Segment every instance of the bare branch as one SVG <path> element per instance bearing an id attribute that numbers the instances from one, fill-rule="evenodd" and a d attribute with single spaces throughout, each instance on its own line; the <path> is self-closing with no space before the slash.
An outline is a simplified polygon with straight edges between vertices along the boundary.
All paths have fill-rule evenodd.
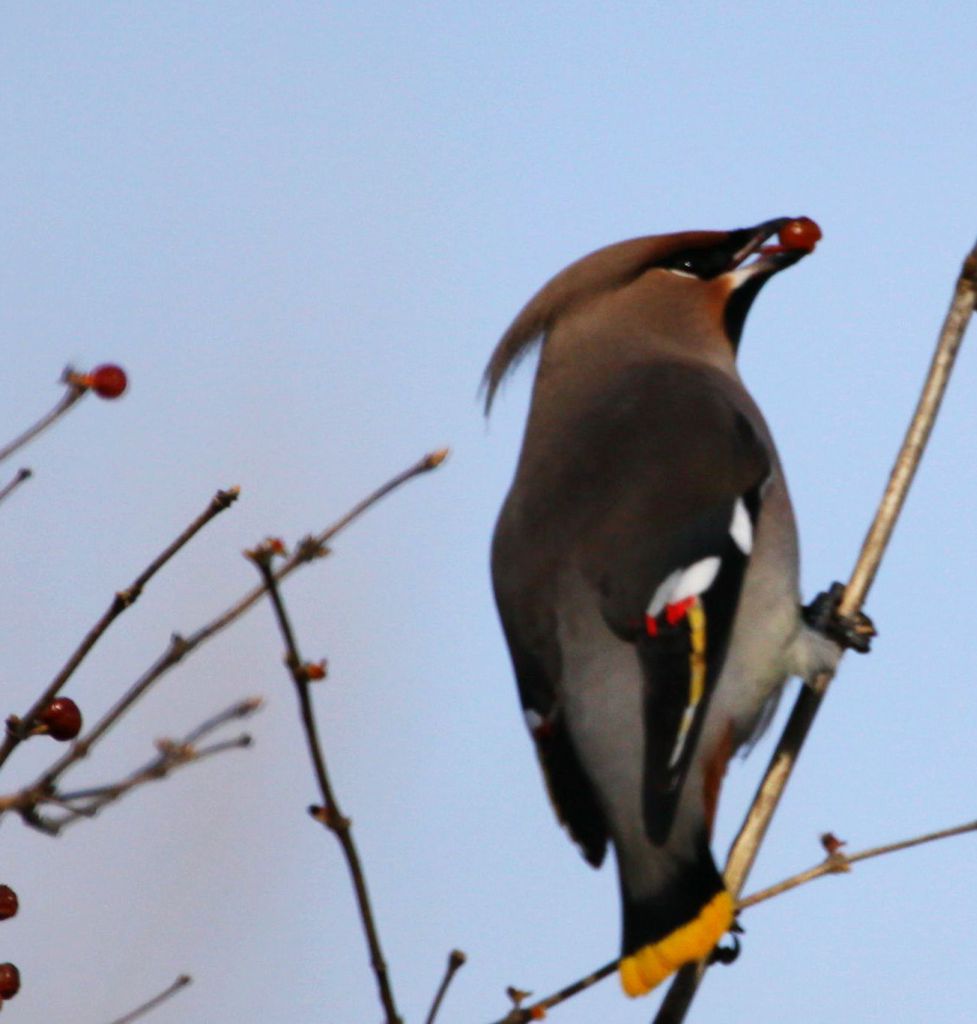
<path id="1" fill-rule="evenodd" d="M 312 706 L 309 666 L 302 660 L 271 563 L 276 541 L 247 553 L 260 571 L 274 609 L 279 628 L 286 646 L 286 663 L 296 688 L 304 734 L 324 806 L 310 809 L 312 816 L 334 833 L 342 849 L 352 881 L 382 1005 L 386 1014 L 386 1024 L 401 1024 L 380 942 L 361 860 L 352 836 L 351 821 L 341 811 L 329 778 Z"/>
<path id="2" fill-rule="evenodd" d="M 119 782 L 103 786 L 42 798 L 39 804 L 52 804 L 64 808 L 66 813 L 61 818 L 44 820 L 43 831 L 56 835 L 82 818 L 93 818 L 107 805 L 115 802 L 139 786 L 166 778 L 176 769 L 200 762 L 212 756 L 231 750 L 249 748 L 253 741 L 249 734 L 242 735 L 199 748 L 174 741 L 159 741 L 159 754 L 144 766 Z"/>
<path id="3" fill-rule="evenodd" d="M 977 298 L 977 243 L 964 261 L 917 406 L 898 454 L 883 495 L 838 608 L 838 615 L 847 618 L 860 610 L 875 577 L 928 440 Z M 809 685 L 803 686 L 744 822 L 730 850 L 725 871 L 726 884 L 734 896 L 739 896 L 830 682 L 831 675 L 821 674 Z M 676 1024 L 683 1020 L 704 972 L 700 964 L 681 970 L 655 1017 L 655 1024 Z"/>
<path id="4" fill-rule="evenodd" d="M 598 983 L 614 973 L 618 965 L 618 960 L 616 959 L 605 964 L 590 974 L 562 988 L 551 995 L 525 1006 L 517 1005 L 503 1018 L 494 1024 L 528 1024 L 532 1021 L 543 1019 L 548 1010 Z"/>
<path id="5" fill-rule="evenodd" d="M 0 489 L 0 503 L 9 496 L 24 482 L 32 476 L 32 469 L 25 467 L 20 469 L 10 482 Z"/>
<path id="6" fill-rule="evenodd" d="M 40 790 L 35 783 L 14 794 L 0 798 L 0 814 L 9 810 L 19 811 L 27 824 L 49 835 L 57 835 L 66 827 L 82 819 L 93 817 L 107 805 L 116 801 L 141 785 L 163 779 L 175 770 L 229 750 L 247 748 L 253 740 L 246 734 L 202 746 L 198 742 L 224 724 L 249 716 L 261 708 L 263 702 L 258 698 L 251 698 L 235 704 L 197 726 L 180 740 L 157 740 L 157 755 L 123 779 L 110 784 L 62 793 L 55 790 Z M 58 818 L 43 817 L 37 812 L 40 805 L 62 808 L 65 813 Z"/>
<path id="7" fill-rule="evenodd" d="M 65 370 L 62 379 L 68 388 L 57 404 L 34 424 L 6 445 L 0 449 L 0 463 L 30 441 L 64 414 L 87 393 L 88 388 L 80 383 L 70 367 Z"/>
<path id="8" fill-rule="evenodd" d="M 156 742 L 157 755 L 125 778 L 115 783 L 43 797 L 38 803 L 60 805 L 67 813 L 62 817 L 46 821 L 46 831 L 57 833 L 81 819 L 93 817 L 109 804 L 113 803 L 140 786 L 166 778 L 175 770 L 193 764 L 197 764 L 211 757 L 232 750 L 246 749 L 252 745 L 252 737 L 247 733 L 201 746 L 198 740 L 227 721 L 248 716 L 261 708 L 263 702 L 255 697 L 238 703 L 204 723 L 179 740 L 162 739 Z"/>
<path id="9" fill-rule="evenodd" d="M 342 517 L 317 535 L 307 537 L 297 545 L 293 553 L 272 573 L 276 582 L 280 582 L 300 566 L 328 554 L 328 542 L 384 497 L 414 478 L 440 466 L 448 456 L 449 450 L 445 448 L 427 454 L 410 467 L 396 475 L 357 504 Z M 268 588 L 262 584 L 253 589 L 211 622 L 184 640 L 187 652 L 232 623 L 264 596 Z"/>
<path id="10" fill-rule="evenodd" d="M 59 777 L 79 760 L 87 756 L 91 748 L 139 698 L 165 674 L 196 648 L 233 623 L 254 605 L 266 592 L 266 586 L 262 583 L 213 620 L 186 637 L 174 634 L 165 650 L 86 736 L 75 742 L 70 750 L 37 779 L 33 787 L 40 796 L 50 792 Z M 335 523 L 316 536 L 307 538 L 273 575 L 277 583 L 300 566 L 327 553 L 326 543 L 374 504 L 398 487 L 415 477 L 440 466 L 447 456 L 447 448 L 427 455 L 380 487 Z M 0 766 L 9 754 L 4 752 L 11 739 L 9 735 L 0 749 Z"/>
<path id="11" fill-rule="evenodd" d="M 832 852 L 819 864 L 744 898 L 738 902 L 738 910 L 743 910 L 775 897 L 816 879 L 829 874 L 847 873 L 855 863 L 937 841 L 977 831 L 977 820 L 957 826 L 925 834 L 905 840 L 870 848 L 851 854 L 846 854 L 838 850 Z"/>
<path id="12" fill-rule="evenodd" d="M 426 1020 L 426 1024 L 434 1024 L 438 1011 L 449 986 L 455 974 L 465 964 L 467 957 L 462 951 L 455 949 L 449 955 L 444 975 L 436 993 Z"/>
<path id="13" fill-rule="evenodd" d="M 207 719 L 190 732 L 181 741 L 186 744 L 194 744 L 227 723 L 246 718 L 263 709 L 265 703 L 261 697 L 252 697 L 239 701 L 213 716 Z"/>
<path id="14" fill-rule="evenodd" d="M 126 589 L 116 593 L 109 607 L 85 637 L 63 667 L 49 684 L 23 717 L 8 719 L 7 733 L 0 748 L 0 768 L 16 747 L 29 736 L 37 717 L 60 691 L 88 653 L 117 617 L 135 602 L 150 579 L 209 522 L 233 503 L 240 493 L 237 487 L 225 491 L 219 490 L 202 513 L 163 551 L 149 565 Z M 97 729 L 77 745 L 85 745 L 86 752 L 100 733 Z"/>
<path id="15" fill-rule="evenodd" d="M 193 979 L 188 975 L 180 975 L 171 985 L 157 996 L 121 1017 L 114 1020 L 110 1024 L 129 1024 L 154 1009 L 191 983 Z"/>

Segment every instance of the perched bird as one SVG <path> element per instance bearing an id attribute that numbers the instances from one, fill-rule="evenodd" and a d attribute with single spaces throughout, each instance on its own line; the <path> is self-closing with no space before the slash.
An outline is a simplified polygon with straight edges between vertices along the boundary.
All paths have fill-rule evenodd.
<path id="1" fill-rule="evenodd" d="M 835 668 L 840 644 L 808 624 L 799 599 L 797 531 L 785 481 L 767 424 L 741 380 L 734 361 L 747 312 L 765 282 L 812 250 L 821 231 L 808 219 L 779 218 L 745 230 L 688 232 L 637 238 L 601 249 L 566 267 L 529 301 L 503 336 L 486 369 L 487 412 L 503 377 L 538 340 L 543 345 L 516 475 L 496 525 L 492 548 L 493 586 L 525 713 L 557 814 L 592 866 L 601 865 L 609 840 L 616 854 L 623 911 L 621 983 L 631 996 L 644 994 L 683 964 L 707 956 L 733 922 L 734 906 L 709 849 L 720 785 L 730 757 L 761 729 L 785 680 Z"/>

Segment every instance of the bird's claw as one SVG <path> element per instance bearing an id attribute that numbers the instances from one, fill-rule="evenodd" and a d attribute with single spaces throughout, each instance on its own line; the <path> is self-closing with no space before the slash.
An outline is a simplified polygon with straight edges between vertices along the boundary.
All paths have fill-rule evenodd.
<path id="1" fill-rule="evenodd" d="M 817 630 L 844 648 L 850 649 L 860 653 L 869 652 L 872 638 L 877 635 L 877 631 L 871 619 L 860 610 L 849 616 L 838 615 L 838 607 L 845 593 L 845 586 L 835 581 L 827 591 L 820 593 L 811 603 L 803 607 L 803 616 L 808 625 Z"/>
<path id="2" fill-rule="evenodd" d="M 728 965 L 734 962 L 739 956 L 741 949 L 741 945 L 737 934 L 731 935 L 732 946 L 722 946 L 718 945 L 713 949 L 708 958 L 708 964 L 720 963 L 724 965 Z"/>

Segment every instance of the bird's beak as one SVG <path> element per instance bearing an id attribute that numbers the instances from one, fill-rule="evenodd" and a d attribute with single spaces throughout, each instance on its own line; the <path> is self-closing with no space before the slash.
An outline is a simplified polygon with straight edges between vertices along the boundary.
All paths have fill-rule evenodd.
<path id="1" fill-rule="evenodd" d="M 781 217 L 764 222 L 754 227 L 733 232 L 732 239 L 737 247 L 733 252 L 732 267 L 727 273 L 734 275 L 734 287 L 759 274 L 766 278 L 794 264 L 813 251 L 813 244 L 789 245 L 782 241 L 771 244 L 764 244 L 779 234 L 783 240 L 782 232 L 787 226 L 798 222 L 801 218 Z"/>
<path id="2" fill-rule="evenodd" d="M 816 223 L 808 218 L 780 217 L 752 227 L 730 233 L 731 267 L 720 278 L 728 288 L 724 314 L 724 323 L 727 335 L 735 348 L 738 343 L 749 308 L 763 285 L 776 273 L 796 263 L 813 250 L 821 233 Z M 776 241 L 769 242 L 776 235 Z"/>

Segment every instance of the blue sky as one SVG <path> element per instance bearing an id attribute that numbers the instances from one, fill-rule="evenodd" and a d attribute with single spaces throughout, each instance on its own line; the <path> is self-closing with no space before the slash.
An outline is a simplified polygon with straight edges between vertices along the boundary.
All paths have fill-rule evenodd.
<path id="1" fill-rule="evenodd" d="M 528 366 L 507 388 L 487 426 L 476 398 L 481 370 L 498 336 L 532 291 L 567 262 L 600 245 L 646 232 L 742 226 L 785 213 L 815 217 L 826 235 L 816 254 L 766 288 L 746 324 L 741 369 L 777 435 L 799 515 L 808 595 L 849 572 L 913 404 L 959 263 L 977 234 L 974 14 L 965 4 L 361 4 L 70 4 L 7 5 L 0 34 L 2 429 L 10 437 L 56 400 L 61 367 L 118 360 L 131 373 L 131 393 L 113 406 L 90 399 L 24 455 L 37 476 L 1 508 L 5 711 L 23 711 L 109 601 L 221 487 L 240 484 L 243 497 L 160 576 L 87 660 L 68 690 L 92 719 L 163 650 L 171 632 L 194 630 L 255 580 L 239 551 L 271 533 L 291 540 L 327 524 L 371 488 L 430 449 L 450 444 L 451 461 L 372 512 L 285 590 L 306 655 L 330 659 L 331 677 L 315 695 L 336 785 L 362 847 L 398 998 L 408 1020 L 422 1020 L 450 948 L 468 952 L 442 1019 L 487 1021 L 502 1016 L 506 984 L 546 993 L 612 957 L 619 937 L 614 877 L 588 869 L 553 820 L 523 727 L 487 581 L 487 542 L 515 462 L 531 376 Z M 186 970 L 196 982 L 153 1021 L 368 1021 L 379 1014 L 344 867 L 334 843 L 304 816 L 315 795 L 273 621 L 264 607 L 169 675 L 73 780 L 108 781 L 143 760 L 157 736 L 178 735 L 238 696 L 265 695 L 254 748 L 190 770 L 52 841 L 6 822 L 2 877 L 21 894 L 21 915 L 1 927 L 0 958 L 19 963 L 25 984 L 10 1012 L 23 1023 L 112 1020 Z M 869 659 L 846 658 L 748 888 L 769 883 L 819 860 L 818 834 L 830 828 L 856 849 L 974 818 L 977 653 L 972 642 L 975 360 L 965 349 L 929 453 L 868 605 L 882 633 Z M 712 971 L 691 1020 L 970 1021 L 977 990 L 971 965 L 974 839 L 967 837 L 870 863 L 745 913 L 744 953 L 733 969 Z M 611 981 L 553 1012 L 553 1021 L 649 1021 L 658 997 L 630 1004 Z M 748 761 L 732 766 L 723 798 L 715 847 L 725 850 L 763 768 L 776 728 Z M 4 792 L 33 776 L 51 750 L 38 740 L 6 766 Z"/>

